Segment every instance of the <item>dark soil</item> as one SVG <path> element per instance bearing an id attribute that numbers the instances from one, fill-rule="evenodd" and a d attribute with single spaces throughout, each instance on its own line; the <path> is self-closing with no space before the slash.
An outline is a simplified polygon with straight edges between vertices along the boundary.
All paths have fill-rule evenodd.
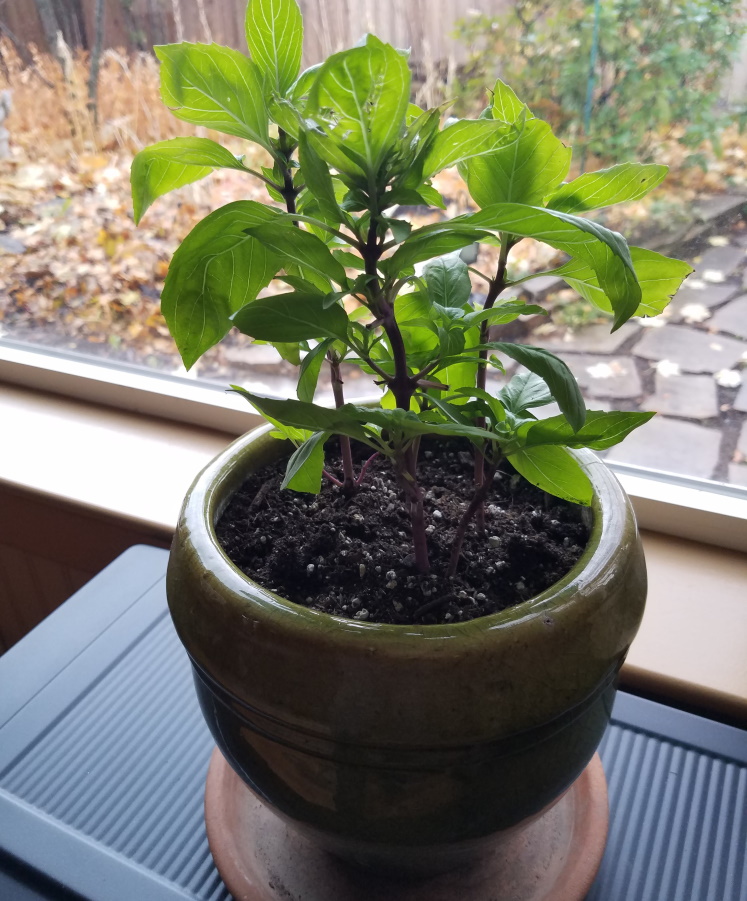
<path id="1" fill-rule="evenodd" d="M 422 444 L 418 474 L 424 491 L 431 573 L 423 576 L 414 569 L 410 538 L 410 526 L 388 460 L 378 458 L 372 463 L 357 494 L 349 499 L 325 478 L 320 496 L 278 490 L 285 470 L 285 461 L 256 472 L 233 497 L 216 528 L 218 539 L 231 560 L 247 575 L 267 589 L 313 609 L 358 620 L 400 624 L 429 624 L 461 622 L 497 612 L 542 592 L 563 577 L 580 558 L 589 536 L 588 510 L 550 496 L 525 482 L 509 468 L 498 473 L 486 509 L 486 535 L 479 535 L 473 523 L 468 532 L 458 573 L 452 580 L 445 575 L 455 528 L 472 493 L 472 456 L 466 445 L 455 443 Z M 339 473 L 339 458 L 328 451 L 327 470 Z"/>

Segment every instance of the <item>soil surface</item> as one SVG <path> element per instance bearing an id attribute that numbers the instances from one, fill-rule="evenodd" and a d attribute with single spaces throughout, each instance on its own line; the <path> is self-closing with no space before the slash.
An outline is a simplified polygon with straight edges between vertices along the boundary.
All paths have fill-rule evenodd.
<path id="1" fill-rule="evenodd" d="M 216 529 L 219 540 L 231 560 L 247 575 L 267 589 L 309 608 L 358 620 L 398 624 L 439 624 L 465 621 L 494 613 L 539 594 L 563 577 L 579 559 L 589 538 L 589 510 L 554 498 L 531 486 L 509 468 L 499 471 L 486 506 L 486 533 L 480 536 L 473 522 L 467 535 L 457 576 L 445 576 L 453 534 L 473 490 L 472 478 L 473 460 L 467 445 L 456 443 L 422 443 L 418 473 L 424 491 L 431 573 L 425 576 L 415 571 L 410 539 L 410 525 L 389 462 L 379 457 L 373 461 L 358 492 L 350 499 L 325 478 L 319 497 L 280 489 L 286 461 L 266 467 L 253 475 L 232 498 Z M 339 473 L 339 457 L 327 449 L 327 471 Z M 364 454 L 357 454 L 358 467 Z"/>

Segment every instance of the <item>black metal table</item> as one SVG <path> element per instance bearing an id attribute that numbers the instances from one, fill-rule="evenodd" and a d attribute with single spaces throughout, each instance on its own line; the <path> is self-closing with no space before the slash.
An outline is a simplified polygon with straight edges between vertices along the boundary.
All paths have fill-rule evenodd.
<path id="1" fill-rule="evenodd" d="M 229 898 L 209 855 L 202 815 L 204 780 L 213 743 L 199 712 L 186 659 L 166 612 L 164 581 L 167 551 L 138 546 L 127 551 L 0 659 L 0 899 L 12 901 L 83 898 L 93 901 L 161 901 L 187 899 L 218 901 Z M 608 778 L 611 810 L 610 836 L 602 866 L 588 901 L 745 901 L 747 897 L 747 732 L 622 693 L 600 750 Z"/>

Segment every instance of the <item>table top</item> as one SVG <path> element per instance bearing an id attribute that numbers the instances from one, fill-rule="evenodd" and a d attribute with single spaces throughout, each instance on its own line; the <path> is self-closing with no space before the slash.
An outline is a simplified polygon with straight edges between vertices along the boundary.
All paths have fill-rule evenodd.
<path id="1" fill-rule="evenodd" d="M 166 609 L 164 581 L 167 551 L 139 546 L 127 551 L 0 659 L 0 897 L 31 901 L 78 898 L 106 901 L 187 899 L 227 901 L 229 897 L 209 855 L 202 814 L 204 780 L 213 744 L 194 697 L 188 660 L 175 634 Z M 609 843 L 589 901 L 742 901 L 747 897 L 747 732 L 620 692 L 600 751 L 608 778 L 611 813 Z"/>

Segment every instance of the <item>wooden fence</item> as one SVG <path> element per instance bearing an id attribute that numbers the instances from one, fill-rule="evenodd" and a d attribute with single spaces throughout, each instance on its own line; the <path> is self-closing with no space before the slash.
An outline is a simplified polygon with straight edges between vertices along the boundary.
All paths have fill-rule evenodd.
<path id="1" fill-rule="evenodd" d="M 459 57 L 465 52 L 452 37 L 456 22 L 474 10 L 494 14 L 504 11 L 511 0 L 408 0 L 299 0 L 305 19 L 305 62 L 312 65 L 331 52 L 352 45 L 368 30 L 401 47 L 411 47 L 413 63 L 417 68 Z M 244 31 L 245 0 L 105 0 L 104 46 L 133 50 L 181 39 L 197 41 L 215 41 L 246 50 Z M 49 26 L 44 24 L 44 9 L 50 9 L 68 44 L 87 48 L 93 45 L 95 0 L 6 0 L 0 7 L 0 21 L 23 43 L 32 43 L 41 50 L 49 50 Z"/>

